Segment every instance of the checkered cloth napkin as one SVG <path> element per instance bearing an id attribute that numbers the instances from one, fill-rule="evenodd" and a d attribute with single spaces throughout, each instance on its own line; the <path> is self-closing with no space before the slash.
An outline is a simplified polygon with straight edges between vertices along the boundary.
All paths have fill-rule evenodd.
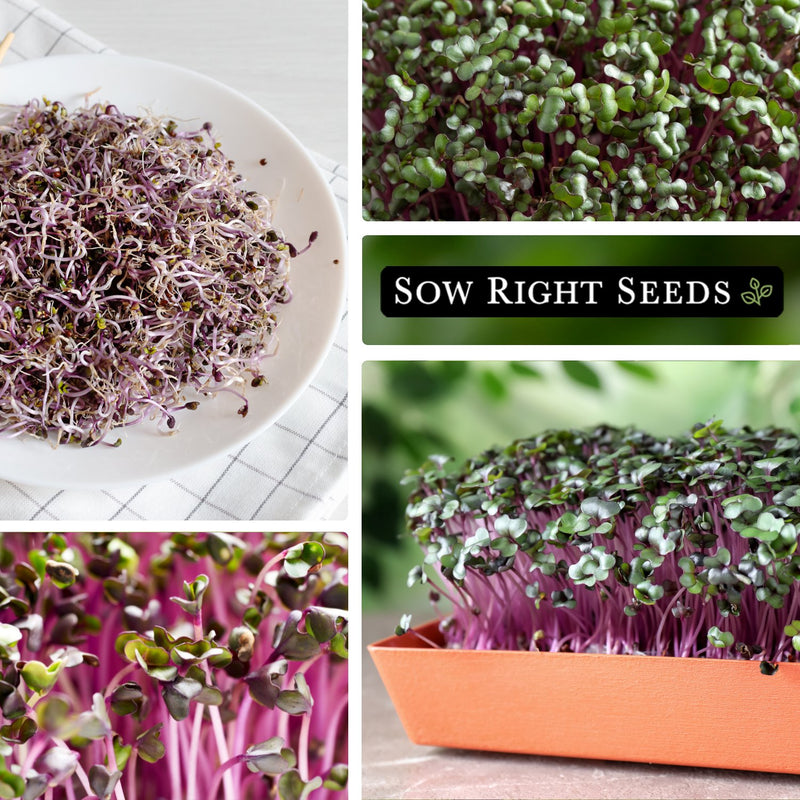
<path id="1" fill-rule="evenodd" d="M 346 498 L 347 393 L 346 318 L 342 321 L 331 352 L 313 381 L 297 402 L 278 422 L 255 440 L 234 452 L 177 474 L 175 478 L 132 488 L 95 491 L 45 489 L 0 480 L 0 520 L 266 520 L 327 519 Z M 16 34 L 4 63 L 57 54 L 111 52 L 108 48 L 30 0 L 0 0 L 0 37 L 9 30 Z M 329 159 L 315 155 L 316 161 L 331 185 L 344 219 L 346 206 L 346 167 Z"/>

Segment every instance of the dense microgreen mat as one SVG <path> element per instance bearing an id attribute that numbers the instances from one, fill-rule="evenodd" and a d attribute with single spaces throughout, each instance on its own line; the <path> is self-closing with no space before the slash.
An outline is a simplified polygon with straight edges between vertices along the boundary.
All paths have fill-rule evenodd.
<path id="1" fill-rule="evenodd" d="M 800 438 L 787 430 L 727 430 L 717 420 L 680 437 L 659 438 L 635 429 L 554 430 L 483 453 L 453 470 L 445 457 L 435 457 L 405 479 L 413 487 L 407 510 L 408 528 L 425 554 L 421 564 L 411 569 L 408 584 L 427 583 L 434 604 L 449 600 L 453 609 L 442 610 L 442 628 L 449 646 L 472 649 L 511 649 L 761 659 L 764 666 L 795 658 L 800 646 L 800 555 L 797 551 L 800 522 Z M 408 629 L 409 617 L 404 617 L 399 630 Z"/>
<path id="2" fill-rule="evenodd" d="M 230 392 L 241 400 L 238 414 L 248 414 L 247 388 L 267 383 L 260 365 L 277 348 L 277 310 L 290 300 L 289 263 L 298 250 L 275 229 L 271 200 L 245 188 L 243 180 L 212 134 L 210 122 L 193 131 L 180 131 L 175 121 L 123 113 L 113 105 L 98 104 L 69 111 L 61 103 L 33 100 L 0 125 L 0 436 L 31 434 L 57 443 L 122 444 L 108 437 L 121 426 L 152 419 L 167 433 L 176 427 L 175 411 L 196 409 L 204 396 Z"/>
<path id="3" fill-rule="evenodd" d="M 347 554 L 344 536 L 328 534 L 4 534 L 0 543 L 0 797 L 137 800 L 238 800 L 332 798 L 343 796 L 347 780 Z"/>
<path id="4" fill-rule="evenodd" d="M 797 128 L 800 70 L 797 41 L 800 30 L 800 0 L 597 0 L 505 0 L 363 0 L 364 212 L 367 219 L 536 219 L 540 220 L 617 219 L 800 219 L 800 151 Z"/>

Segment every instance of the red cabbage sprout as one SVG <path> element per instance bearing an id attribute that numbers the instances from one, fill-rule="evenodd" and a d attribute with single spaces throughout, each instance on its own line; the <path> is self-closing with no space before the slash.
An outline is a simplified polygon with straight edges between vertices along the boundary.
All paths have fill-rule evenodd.
<path id="1" fill-rule="evenodd" d="M 291 298 L 288 282 L 290 258 L 298 252 L 274 227 L 269 199 L 243 187 L 243 180 L 211 134 L 210 123 L 195 131 L 181 132 L 174 121 L 126 114 L 112 105 L 97 104 L 70 112 L 60 103 L 35 100 L 17 110 L 12 120 L 0 125 L 0 331 L 0 434 L 7 436 L 26 434 L 89 446 L 105 440 L 113 428 L 155 418 L 163 431 L 175 428 L 175 410 L 198 407 L 183 394 L 189 388 L 206 395 L 225 390 L 241 397 L 240 415 L 247 414 L 246 384 L 265 383 L 259 362 L 275 348 L 276 308 Z"/>
<path id="2" fill-rule="evenodd" d="M 458 648 L 595 652 L 690 657 L 758 659 L 768 672 L 776 662 L 797 660 L 800 642 L 800 555 L 797 551 L 800 522 L 800 438 L 784 429 L 728 430 L 716 421 L 696 427 L 689 436 L 659 438 L 635 429 L 554 430 L 483 453 L 454 470 L 445 468 L 446 459 L 438 456 L 406 478 L 414 486 L 407 511 L 408 526 L 426 556 L 411 572 L 408 585 L 428 584 L 433 602 L 450 601 L 453 611 L 440 611 L 447 645 Z M 408 630 L 410 620 L 406 614 L 398 631 Z"/>
<path id="3" fill-rule="evenodd" d="M 220 533 L 5 533 L 0 543 L 0 796 L 55 800 L 97 799 L 140 800 L 258 800 L 264 798 L 333 800 L 344 797 L 347 780 L 347 543 L 343 534 Z"/>

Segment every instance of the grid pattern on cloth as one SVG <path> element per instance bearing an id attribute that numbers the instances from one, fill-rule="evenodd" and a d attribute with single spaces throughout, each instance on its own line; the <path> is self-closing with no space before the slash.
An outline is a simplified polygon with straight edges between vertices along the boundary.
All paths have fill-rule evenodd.
<path id="1" fill-rule="evenodd" d="M 125 489 L 83 491 L 40 488 L 0 480 L 0 520 L 147 520 L 154 519 L 217 520 L 279 520 L 326 519 L 346 498 L 347 442 L 347 345 L 345 313 L 331 351 L 313 381 L 295 404 L 267 431 L 238 450 L 182 472 L 174 478 Z M 11 30 L 16 36 L 6 57 L 6 64 L 51 55 L 74 53 L 111 53 L 109 48 L 30 0 L 0 0 L 0 36 Z M 342 217 L 346 220 L 347 175 L 345 166 L 323 156 L 313 155 L 334 194 Z"/>

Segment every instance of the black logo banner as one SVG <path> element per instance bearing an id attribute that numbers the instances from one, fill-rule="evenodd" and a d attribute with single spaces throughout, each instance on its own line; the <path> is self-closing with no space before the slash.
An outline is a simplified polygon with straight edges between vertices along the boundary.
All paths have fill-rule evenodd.
<path id="1" fill-rule="evenodd" d="M 541 266 L 490 267 L 482 266 L 445 266 L 415 267 L 387 266 L 381 272 L 381 311 L 387 317 L 769 317 L 781 316 L 784 306 L 784 283 L 782 270 L 776 266 L 745 267 L 703 266 L 692 267 L 614 266 L 591 266 L 569 267 Z"/>

